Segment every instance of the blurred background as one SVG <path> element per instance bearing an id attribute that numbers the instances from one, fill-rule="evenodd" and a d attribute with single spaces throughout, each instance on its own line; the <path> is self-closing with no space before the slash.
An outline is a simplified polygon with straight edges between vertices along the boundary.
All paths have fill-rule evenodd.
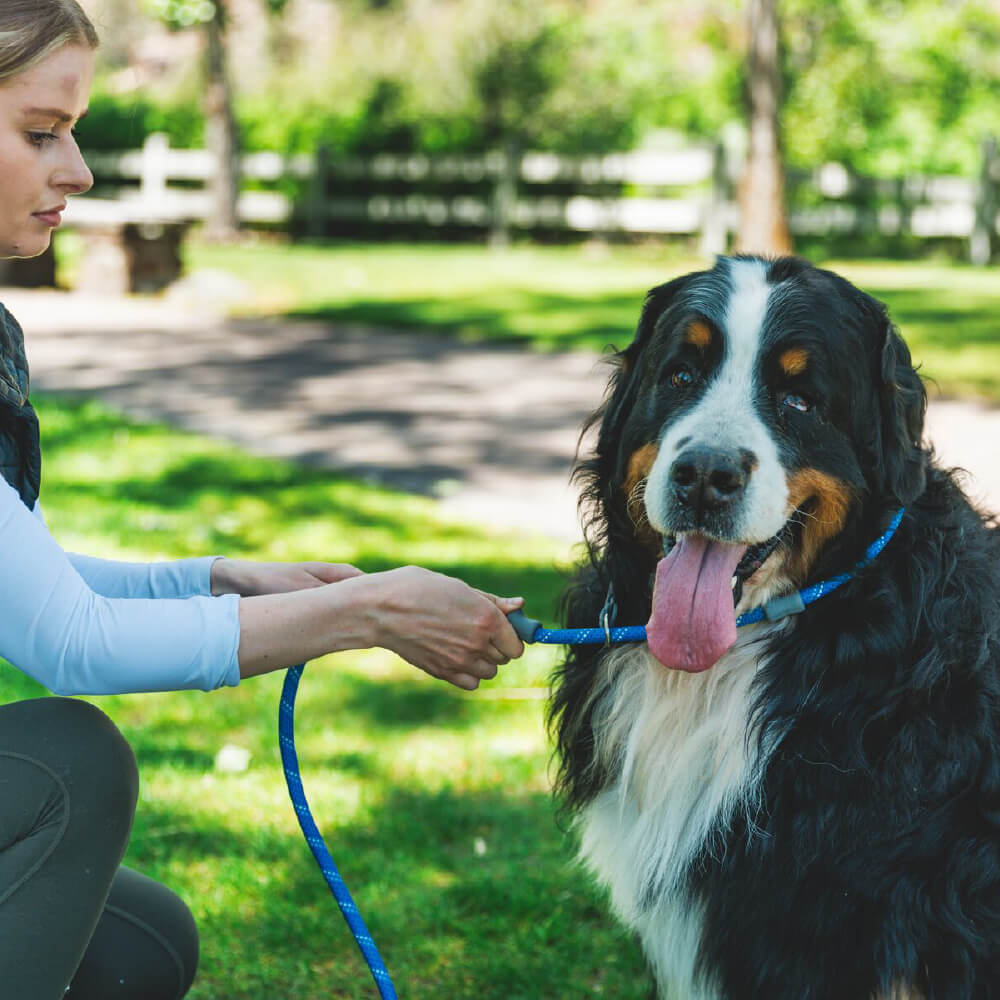
<path id="1" fill-rule="evenodd" d="M 608 349 L 629 344 L 645 290 L 728 251 L 795 252 L 835 269 L 888 304 L 929 384 L 928 436 L 978 500 L 1000 510 L 1000 235 L 1000 0 L 81 0 L 102 34 L 94 94 L 77 136 L 96 177 L 92 193 L 71 200 L 52 252 L 32 261 L 0 261 L 0 298 L 24 325 L 46 460 L 41 502 L 64 547 L 114 558 L 153 559 L 217 553 L 256 559 L 350 561 L 368 572 L 416 562 L 493 592 L 525 595 L 530 615 L 552 622 L 581 536 L 570 469 L 581 425 L 602 399 Z M 380 649 L 339 655 L 308 667 L 298 702 L 299 755 L 311 804 L 401 991 L 407 998 L 510 1000 L 649 997 L 644 961 L 574 858 L 573 833 L 553 805 L 543 705 L 558 651 L 534 649 L 473 696 L 431 681 Z M 300 837 L 280 772 L 275 733 L 280 676 L 272 675 L 213 696 L 191 693 L 97 699 L 137 748 L 143 790 L 127 862 L 169 883 L 188 899 L 202 929 L 202 966 L 191 1000 L 369 998 L 375 990 Z M 1 666 L 0 700 L 42 694 L 21 672 Z"/>
<path id="2" fill-rule="evenodd" d="M 1000 131 L 1000 3 L 994 0 L 709 0 L 652 3 L 642 0 L 197 0 L 85 0 L 104 37 L 91 113 L 78 130 L 97 180 L 94 197 L 66 220 L 80 229 L 121 221 L 196 223 L 210 240 L 231 240 L 239 229 L 288 237 L 508 242 L 659 241 L 706 255 L 736 249 L 830 255 L 946 256 L 985 266 L 996 254 Z M 154 288 L 166 275 L 130 275 L 132 288 Z M 97 198 L 128 202 L 128 211 L 97 205 Z"/>

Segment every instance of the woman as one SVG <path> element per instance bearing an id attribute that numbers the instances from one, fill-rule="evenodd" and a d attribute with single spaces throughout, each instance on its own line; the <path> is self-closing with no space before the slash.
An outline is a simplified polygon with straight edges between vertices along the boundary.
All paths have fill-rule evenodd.
<path id="1" fill-rule="evenodd" d="M 471 690 L 524 648 L 504 618 L 521 600 L 489 597 L 453 579 L 412 567 L 367 576 L 350 566 L 326 563 L 270 564 L 211 558 L 147 565 L 116 563 L 67 554 L 52 540 L 37 506 L 40 477 L 38 424 L 28 399 L 28 373 L 20 327 L 0 305 L 0 550 L 5 556 L 0 582 L 0 656 L 61 695 L 215 688 L 338 650 L 383 646 L 430 674 Z M 0 706 L 0 990 L 13 1000 L 177 999 L 188 993 L 199 956 L 196 927 L 188 909 L 170 890 L 120 865 L 131 826 L 138 782 L 132 750 L 107 717 L 86 702 L 56 696 Z M 0 0 L 0 257 L 31 257 L 46 250 L 68 196 L 86 191 L 93 181 L 73 138 L 73 126 L 86 112 L 98 35 L 75 0 Z"/>

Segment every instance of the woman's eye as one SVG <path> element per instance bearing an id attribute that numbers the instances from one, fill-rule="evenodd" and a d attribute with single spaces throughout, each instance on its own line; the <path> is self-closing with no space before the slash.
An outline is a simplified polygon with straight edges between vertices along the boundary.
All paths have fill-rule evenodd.
<path id="1" fill-rule="evenodd" d="M 786 392 L 781 395 L 780 400 L 780 404 L 784 407 L 790 408 L 802 413 L 809 413 L 813 408 L 813 403 L 809 398 L 801 394 L 792 392 Z"/>
<path id="2" fill-rule="evenodd" d="M 696 375 L 691 369 L 684 365 L 678 365 L 668 370 L 666 374 L 667 380 L 671 387 L 677 389 L 687 388 L 693 385 L 696 381 Z"/>
<path id="3" fill-rule="evenodd" d="M 52 133 L 44 132 L 27 132 L 28 138 L 32 145 L 40 148 L 50 141 L 55 141 L 57 136 Z"/>

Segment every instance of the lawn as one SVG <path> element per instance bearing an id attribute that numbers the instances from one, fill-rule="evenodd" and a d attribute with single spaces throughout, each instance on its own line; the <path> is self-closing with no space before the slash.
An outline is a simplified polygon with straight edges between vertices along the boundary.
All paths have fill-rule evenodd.
<path id="1" fill-rule="evenodd" d="M 477 693 L 467 694 L 430 679 L 381 651 L 342 654 L 309 664 L 304 675 L 297 709 L 299 757 L 310 803 L 404 998 L 506 1000 L 597 996 L 646 998 L 648 987 L 641 958 L 573 859 L 573 838 L 560 827 L 550 795 L 549 754 L 543 719 L 545 685 L 555 654 L 537 647 Z M 335 474 L 262 458 L 160 426 L 127 423 L 95 404 L 42 399 L 39 406 L 46 460 L 43 502 L 52 529 L 67 548 L 113 557 L 154 559 L 215 552 L 269 559 L 323 558 L 353 562 L 369 571 L 412 561 L 455 574 L 494 592 L 523 594 L 533 615 L 550 619 L 570 552 L 550 541 L 493 535 L 440 519 L 432 502 L 345 480 Z M 113 717 L 136 749 L 143 784 L 128 862 L 175 887 L 189 900 L 202 929 L 203 959 L 192 1000 L 307 1000 L 375 997 L 375 988 L 298 830 L 280 769 L 275 729 L 281 676 L 270 675 L 221 692 L 92 698 Z M 0 701 L 37 695 L 41 690 L 7 665 L 0 664 Z M 214 766 L 215 755 L 227 743 L 248 749 L 253 757 L 246 773 L 221 773 Z"/>
<path id="2" fill-rule="evenodd" d="M 226 270 L 245 280 L 251 293 L 233 308 L 246 314 L 277 313 L 404 330 L 446 331 L 468 340 L 510 340 L 543 350 L 570 348 L 601 350 L 610 343 L 621 347 L 630 339 L 646 289 L 705 263 L 650 245 L 631 247 L 516 247 L 498 252 L 475 246 L 374 244 L 287 245 L 270 243 L 224 248 L 193 244 L 188 247 L 188 267 Z M 924 374 L 934 381 L 937 394 L 979 397 L 1000 403 L 1000 270 L 937 262 L 816 261 L 837 270 L 888 305 Z"/>

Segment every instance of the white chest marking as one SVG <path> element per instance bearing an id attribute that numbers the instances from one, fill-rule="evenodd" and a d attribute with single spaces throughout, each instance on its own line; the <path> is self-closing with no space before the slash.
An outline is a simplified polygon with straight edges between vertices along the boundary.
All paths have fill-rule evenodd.
<path id="1" fill-rule="evenodd" d="M 641 646 L 610 652 L 601 664 L 610 689 L 595 711 L 595 736 L 599 760 L 612 766 L 618 777 L 581 815 L 581 857 L 611 893 L 613 907 L 623 921 L 638 932 L 665 996 L 688 1000 L 714 1000 L 718 989 L 695 973 L 703 922 L 699 906 L 686 892 L 685 881 L 692 861 L 703 850 L 721 850 L 720 837 L 739 808 L 752 816 L 767 755 L 758 754 L 757 733 L 748 728 L 759 629 L 746 629 L 737 643 L 712 669 L 698 675 L 665 669 Z"/>

